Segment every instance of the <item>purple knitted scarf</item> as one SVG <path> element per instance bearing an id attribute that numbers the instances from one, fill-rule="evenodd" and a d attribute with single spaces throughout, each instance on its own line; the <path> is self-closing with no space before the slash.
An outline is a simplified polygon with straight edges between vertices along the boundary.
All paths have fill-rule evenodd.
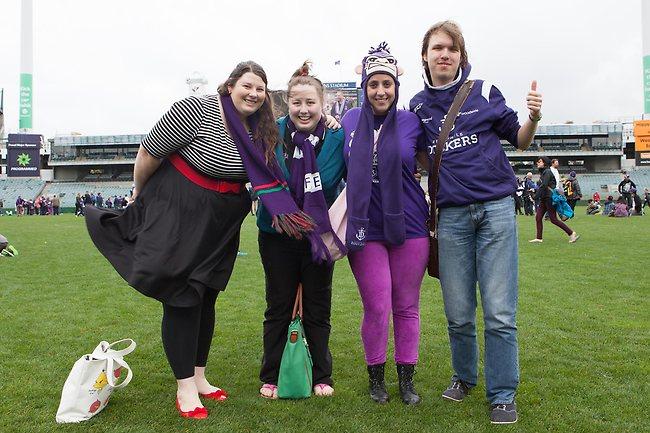
<path id="1" fill-rule="evenodd" d="M 255 193 L 272 215 L 273 221 L 272 225 L 278 232 L 285 233 L 293 238 L 300 239 L 304 236 L 309 236 L 315 228 L 315 221 L 308 215 L 299 209 L 290 193 L 282 172 L 275 158 L 266 164 L 264 153 L 265 143 L 260 139 L 253 141 L 247 132 L 229 95 L 220 95 L 222 105 L 229 131 L 237 148 Z M 248 121 L 253 133 L 257 130 L 258 113 L 248 116 Z"/>
<path id="2" fill-rule="evenodd" d="M 369 77 L 377 73 L 391 74 L 395 82 L 395 100 L 391 106 L 381 128 L 377 142 L 378 174 L 383 216 L 383 228 L 385 240 L 392 245 L 401 245 L 405 240 L 405 225 L 403 205 L 402 168 L 396 108 L 399 84 L 395 59 L 391 56 L 385 43 L 376 49 L 372 48 L 362 62 L 362 86 L 365 98 L 350 147 L 348 164 L 347 193 L 348 222 L 346 234 L 346 245 L 350 251 L 359 250 L 365 246 L 365 239 L 369 224 L 368 211 L 372 187 L 372 164 L 375 132 L 374 131 L 374 115 L 368 98 L 366 85 Z"/>
<path id="3" fill-rule="evenodd" d="M 307 236 L 311 242 L 312 258 L 315 262 L 332 262 L 331 256 L 321 237 L 322 234 L 331 232 L 341 251 L 345 251 L 345 248 L 334 233 L 330 224 L 327 204 L 323 193 L 320 175 L 314 148 L 324 139 L 325 131 L 324 121 L 322 120 L 317 124 L 315 130 L 310 133 L 297 130 L 290 117 L 287 122 L 287 128 L 295 148 L 291 165 L 291 174 L 289 182 L 290 191 L 297 205 L 316 222 L 316 229 Z"/>

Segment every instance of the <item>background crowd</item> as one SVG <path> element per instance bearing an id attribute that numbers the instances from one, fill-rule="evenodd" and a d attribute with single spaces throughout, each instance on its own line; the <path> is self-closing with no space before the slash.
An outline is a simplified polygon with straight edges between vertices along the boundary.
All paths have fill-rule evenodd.
<path id="1" fill-rule="evenodd" d="M 4 203 L 0 200 L 0 215 L 11 215 L 15 213 L 16 216 L 36 215 L 59 215 L 61 210 L 61 196 L 54 194 L 52 195 L 42 195 L 35 198 L 37 199 L 26 199 L 21 196 L 16 198 L 14 210 L 6 209 Z M 127 207 L 129 203 L 129 195 L 115 195 L 106 197 L 102 196 L 101 192 L 91 192 L 87 191 L 83 194 L 77 193 L 75 199 L 75 216 L 85 216 L 84 208 L 88 205 L 92 205 L 100 208 L 119 209 L 123 209 Z"/>
<path id="2" fill-rule="evenodd" d="M 595 192 L 586 202 L 586 215 L 600 215 L 614 217 L 641 216 L 645 213 L 646 206 L 650 206 L 650 190 L 645 187 L 641 193 L 627 172 L 622 172 L 622 179 L 618 186 L 618 196 L 608 195 L 605 200 L 601 202 L 601 196 L 599 192 Z M 533 216 L 539 206 L 539 200 L 535 200 L 535 195 L 540 185 L 540 180 L 534 181 L 532 172 L 528 172 L 525 177 L 517 179 L 518 186 L 514 196 L 516 214 L 521 215 Z M 583 197 L 576 172 L 572 171 L 566 176 L 559 175 L 557 171 L 558 160 L 554 158 L 551 162 L 551 170 L 556 177 L 557 192 L 565 197 L 572 210 L 575 210 L 576 205 Z"/>

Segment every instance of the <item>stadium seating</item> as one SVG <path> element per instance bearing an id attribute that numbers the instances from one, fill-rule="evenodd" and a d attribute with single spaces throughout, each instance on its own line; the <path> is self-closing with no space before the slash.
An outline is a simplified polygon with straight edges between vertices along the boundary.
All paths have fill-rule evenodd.
<path id="1" fill-rule="evenodd" d="M 602 143 L 595 142 L 591 145 L 594 151 L 609 150 L 621 150 L 623 146 L 619 143 L 604 142 Z"/>
<path id="2" fill-rule="evenodd" d="M 39 179 L 27 178 L 7 178 L 5 179 L 0 179 L 0 198 L 4 203 L 5 208 L 9 208 L 13 207 L 18 196 L 20 196 L 25 199 L 35 199 L 36 196 L 40 194 L 46 182 Z"/>
<path id="3" fill-rule="evenodd" d="M 618 197 L 618 184 L 622 181 L 621 173 L 601 174 L 582 174 L 578 175 L 578 179 L 584 200 L 590 199 L 594 192 L 599 191 L 602 200 L 609 194 L 613 195 L 614 197 Z M 644 188 L 650 188 L 650 169 L 638 169 L 629 172 L 631 180 L 637 185 L 637 190 L 641 196 Z"/>

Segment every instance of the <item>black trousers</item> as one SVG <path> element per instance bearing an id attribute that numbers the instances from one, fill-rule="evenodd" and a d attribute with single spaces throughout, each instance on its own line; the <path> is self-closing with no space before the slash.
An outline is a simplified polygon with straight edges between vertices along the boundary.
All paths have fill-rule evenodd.
<path id="1" fill-rule="evenodd" d="M 163 304 L 162 334 L 163 346 L 169 362 L 176 379 L 184 379 L 194 376 L 194 366 L 202 367 L 206 366 L 214 330 L 215 320 L 215 303 L 219 291 L 207 289 L 204 294 L 202 303 L 191 307 L 176 307 Z"/>
<path id="2" fill-rule="evenodd" d="M 634 203 L 632 198 L 632 194 L 628 192 L 629 193 L 622 193 L 622 195 L 626 201 L 627 206 L 631 209 L 632 208 L 634 207 Z"/>
<path id="3" fill-rule="evenodd" d="M 523 199 L 525 215 L 533 215 L 535 214 L 534 207 L 534 203 L 531 199 L 530 196 L 524 196 Z"/>
<path id="4" fill-rule="evenodd" d="M 516 196 L 516 195 L 512 198 L 514 198 L 515 206 L 515 210 L 516 214 L 521 215 L 523 215 L 522 209 L 523 201 L 521 196 Z"/>
<path id="5" fill-rule="evenodd" d="M 332 359 L 329 347 L 331 304 L 333 265 L 317 264 L 312 261 L 310 243 L 306 240 L 299 241 L 283 235 L 267 233 L 260 231 L 258 240 L 260 253 L 265 273 L 267 306 L 263 326 L 263 340 L 264 352 L 260 374 L 262 383 L 277 384 L 281 359 L 286 339 L 299 282 L 303 287 L 303 323 L 313 362 L 313 383 L 333 385 L 331 377 L 332 371 Z"/>

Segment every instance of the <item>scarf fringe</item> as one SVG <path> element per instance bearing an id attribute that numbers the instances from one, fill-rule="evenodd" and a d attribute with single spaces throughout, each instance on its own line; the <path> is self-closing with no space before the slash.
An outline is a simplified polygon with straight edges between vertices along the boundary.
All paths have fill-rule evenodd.
<path id="1" fill-rule="evenodd" d="M 297 212 L 273 216 L 272 227 L 281 233 L 285 233 L 289 236 L 296 239 L 302 239 L 303 237 L 308 235 L 315 230 L 316 226 L 315 222 L 309 215 L 304 212 L 299 210 Z"/>

